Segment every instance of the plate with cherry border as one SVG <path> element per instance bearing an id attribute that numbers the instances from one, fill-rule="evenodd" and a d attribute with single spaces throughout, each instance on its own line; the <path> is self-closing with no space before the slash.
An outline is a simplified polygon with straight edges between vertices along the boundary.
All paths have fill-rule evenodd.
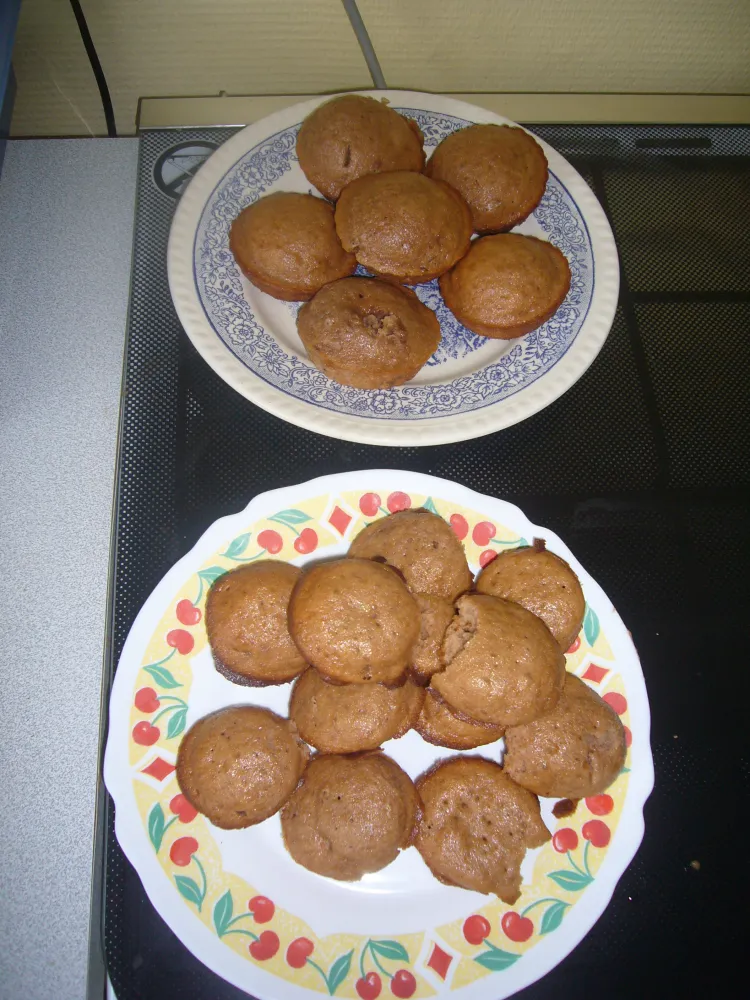
<path id="1" fill-rule="evenodd" d="M 104 778 L 116 805 L 115 833 L 159 914 L 191 952 L 217 974 L 261 1000 L 298 1000 L 315 994 L 369 1000 L 379 997 L 420 998 L 450 994 L 460 1000 L 501 1000 L 541 977 L 570 953 L 599 917 L 643 838 L 643 806 L 653 786 L 649 707 L 643 675 L 630 635 L 604 592 L 555 533 L 531 523 L 517 507 L 446 480 L 405 471 L 371 470 L 330 476 L 256 496 L 242 512 L 217 520 L 156 587 L 135 620 L 123 650 L 112 687 Z M 541 799 L 542 815 L 552 835 L 549 843 L 525 856 L 521 898 L 511 907 L 494 898 L 437 883 L 412 846 L 385 869 L 351 884 L 319 877 L 295 864 L 283 846 L 278 815 L 248 830 L 220 831 L 193 809 L 180 792 L 175 775 L 176 754 L 183 734 L 200 717 L 227 705 L 254 703 L 287 715 L 290 685 L 250 690 L 227 682 L 213 667 L 203 619 L 207 588 L 222 574 L 235 567 L 270 557 L 298 564 L 343 555 L 356 533 L 367 523 L 395 511 L 422 505 L 446 519 L 463 543 L 473 572 L 506 549 L 540 539 L 570 563 L 581 580 L 587 604 L 582 630 L 566 654 L 567 667 L 603 696 L 626 726 L 628 749 L 625 766 L 607 792 L 582 801 L 572 815 L 556 818 L 553 800 Z M 454 752 L 430 746 L 413 731 L 383 747 L 413 778 Z M 501 742 L 471 752 L 501 761 Z"/>
<path id="2" fill-rule="evenodd" d="M 363 390 L 341 385 L 314 368 L 296 331 L 298 304 L 281 302 L 255 288 L 241 273 L 229 249 L 228 235 L 232 221 L 244 208 L 270 193 L 281 191 L 315 192 L 305 177 L 296 158 L 296 137 L 303 119 L 329 96 L 292 106 L 247 127 L 228 139 L 204 164 L 183 193 L 171 226 L 167 257 L 170 291 L 181 323 L 199 353 L 229 385 L 261 407 L 290 422 L 339 439 L 375 444 L 428 445 L 474 438 L 516 423 L 550 404 L 581 377 L 601 349 L 613 321 L 619 289 L 618 257 L 610 225 L 592 190 L 569 162 L 537 136 L 549 163 L 548 185 L 537 209 L 515 230 L 552 242 L 566 255 L 571 269 L 570 291 L 553 317 L 535 331 L 510 342 L 477 336 L 460 324 L 445 305 L 436 280 L 414 287 L 419 298 L 438 315 L 442 337 L 436 352 L 409 383 L 391 389 Z M 369 92 L 419 124 L 428 157 L 443 138 L 473 123 L 515 124 L 472 104 L 441 96 L 407 91 Z"/>

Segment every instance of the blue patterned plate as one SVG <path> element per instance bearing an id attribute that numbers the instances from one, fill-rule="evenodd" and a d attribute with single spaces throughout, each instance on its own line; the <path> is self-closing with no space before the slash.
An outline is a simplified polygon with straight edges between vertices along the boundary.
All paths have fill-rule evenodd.
<path id="1" fill-rule="evenodd" d="M 238 213 L 261 196 L 279 190 L 311 191 L 294 152 L 300 123 L 325 97 L 283 110 L 237 133 L 210 157 L 184 193 L 174 218 L 168 249 L 169 285 L 180 321 L 200 354 L 225 381 L 258 405 L 288 421 L 331 436 L 364 443 L 407 446 L 437 444 L 473 438 L 513 424 L 550 404 L 579 378 L 598 354 L 610 329 L 617 302 L 619 275 L 617 252 L 608 222 L 594 195 L 574 168 L 541 140 L 551 169 L 546 192 L 535 213 L 517 230 L 549 240 L 565 253 L 573 272 L 569 294 L 555 316 L 535 332 L 513 341 L 488 340 L 465 329 L 445 306 L 436 281 L 416 287 L 417 295 L 438 314 L 443 337 L 438 350 L 410 383 L 390 390 L 357 390 L 332 381 L 312 365 L 296 332 L 297 303 L 283 303 L 257 290 L 241 274 L 228 247 L 229 226 Z M 510 122 L 478 107 L 439 96 L 402 91 L 372 92 L 417 121 L 424 134 L 427 156 L 445 136 L 474 122 Z"/>

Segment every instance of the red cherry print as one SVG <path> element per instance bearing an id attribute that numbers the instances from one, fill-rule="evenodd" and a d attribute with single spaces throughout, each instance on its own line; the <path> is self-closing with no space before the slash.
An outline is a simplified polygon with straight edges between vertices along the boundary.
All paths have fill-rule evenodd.
<path id="1" fill-rule="evenodd" d="M 248 908 L 253 914 L 256 923 L 266 923 L 270 921 L 274 915 L 275 911 L 275 905 L 271 900 L 264 896 L 256 896 L 248 901 Z"/>
<path id="2" fill-rule="evenodd" d="M 179 838 L 173 843 L 170 849 L 169 854 L 171 861 L 176 865 L 180 867 L 186 867 L 190 862 L 193 854 L 197 851 L 199 846 L 198 842 L 195 838 L 187 836 Z"/>
<path id="3" fill-rule="evenodd" d="M 249 946 L 249 951 L 253 958 L 259 961 L 265 961 L 273 957 L 278 952 L 280 944 L 279 939 L 276 933 L 269 930 L 262 932 L 257 941 L 253 941 Z"/>
<path id="4" fill-rule="evenodd" d="M 145 687 L 137 690 L 134 700 L 135 707 L 140 711 L 144 713 L 151 713 L 157 710 L 159 706 L 159 701 L 156 693 L 154 689 L 150 687 Z"/>
<path id="5" fill-rule="evenodd" d="M 578 835 L 572 828 L 564 828 L 557 831 L 554 835 L 552 839 L 553 846 L 556 851 L 560 853 L 565 853 L 576 849 L 578 845 Z"/>
<path id="6" fill-rule="evenodd" d="M 400 969 L 394 975 L 390 984 L 391 991 L 393 995 L 399 998 L 410 998 L 416 990 L 417 985 L 415 977 L 408 970 Z"/>
<path id="7" fill-rule="evenodd" d="M 375 971 L 367 973 L 365 977 L 357 980 L 355 987 L 357 994 L 364 1000 L 375 1000 L 381 992 L 381 980 L 379 975 Z"/>
<path id="8" fill-rule="evenodd" d="M 170 811 L 177 816 L 182 823 L 190 823 L 197 815 L 197 811 L 182 794 L 177 794 L 171 800 L 169 804 Z"/>
<path id="9" fill-rule="evenodd" d="M 566 652 L 570 655 L 573 654 L 580 648 L 581 642 L 580 636 L 577 636 L 576 638 Z"/>
<path id="10" fill-rule="evenodd" d="M 614 804 L 611 796 L 607 794 L 600 794 L 595 796 L 586 798 L 585 801 L 587 807 L 592 814 L 600 816 L 606 815 L 612 812 Z"/>
<path id="11" fill-rule="evenodd" d="M 270 554 L 276 554 L 281 551 L 283 545 L 283 541 L 279 533 L 274 530 L 268 529 L 261 532 L 258 536 L 257 541 L 259 546 L 264 549 Z"/>
<path id="12" fill-rule="evenodd" d="M 183 629 L 174 629 L 167 633 L 166 640 L 168 645 L 175 648 L 181 655 L 185 655 L 191 652 L 194 646 L 194 639 L 192 635 Z"/>
<path id="13" fill-rule="evenodd" d="M 455 534 L 459 540 L 463 540 L 468 535 L 468 523 L 465 517 L 457 513 L 455 513 L 450 517 L 449 522 Z"/>
<path id="14" fill-rule="evenodd" d="M 145 746 L 150 746 L 156 743 L 160 737 L 160 730 L 146 721 L 141 721 L 135 725 L 132 731 L 132 737 L 135 743 Z"/>
<path id="15" fill-rule="evenodd" d="M 601 848 L 606 847 L 610 841 L 611 835 L 609 827 L 602 820 L 590 820 L 585 823 L 582 828 L 582 836 L 591 843 L 594 847 Z"/>
<path id="16" fill-rule="evenodd" d="M 359 506 L 361 511 L 365 516 L 372 517 L 376 515 L 381 505 L 381 499 L 378 494 L 370 492 L 362 495 L 359 501 Z"/>
<path id="17" fill-rule="evenodd" d="M 312 953 L 314 949 L 314 943 L 306 938 L 296 938 L 288 947 L 286 953 L 286 958 L 287 964 L 293 968 L 302 968 L 305 964 L 307 959 Z"/>
<path id="18" fill-rule="evenodd" d="M 528 940 L 533 933 L 534 927 L 531 919 L 524 917 L 513 911 L 509 911 L 504 914 L 501 920 L 501 926 L 504 932 L 509 939 L 515 942 L 523 942 Z"/>
<path id="19" fill-rule="evenodd" d="M 623 725 L 625 740 L 626 747 L 629 748 L 632 743 L 632 733 L 628 726 Z"/>
<path id="20" fill-rule="evenodd" d="M 627 699 L 622 695 L 615 692 L 611 692 L 603 695 L 603 699 L 619 716 L 625 713 L 627 709 Z"/>
<path id="21" fill-rule="evenodd" d="M 488 549 L 484 551 L 480 554 L 479 561 L 481 567 L 483 568 L 491 562 L 497 557 L 497 552 Z"/>
<path id="22" fill-rule="evenodd" d="M 484 521 L 476 524 L 472 532 L 472 540 L 479 546 L 486 546 L 496 533 L 496 526 L 490 522 Z"/>
<path id="23" fill-rule="evenodd" d="M 303 530 L 294 542 L 294 547 L 297 552 L 304 554 L 312 552 L 315 550 L 318 544 L 318 538 L 317 534 L 312 528 L 308 527 Z"/>
<path id="24" fill-rule="evenodd" d="M 411 498 L 406 494 L 402 492 L 393 492 L 388 497 L 386 505 L 388 509 L 391 513 L 411 508 Z"/>
<path id="25" fill-rule="evenodd" d="M 489 936 L 491 929 L 490 923 L 485 917 L 475 914 L 466 919 L 463 926 L 463 933 L 467 942 L 473 945 L 479 945 Z"/>
<path id="26" fill-rule="evenodd" d="M 200 622 L 202 614 L 199 608 L 195 607 L 189 599 L 185 598 L 178 602 L 176 609 L 176 616 L 180 623 L 187 626 L 193 626 Z"/>

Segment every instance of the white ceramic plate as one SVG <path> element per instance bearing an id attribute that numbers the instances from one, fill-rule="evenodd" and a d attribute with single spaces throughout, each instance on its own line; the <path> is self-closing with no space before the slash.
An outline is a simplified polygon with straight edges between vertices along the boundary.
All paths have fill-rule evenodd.
<path id="1" fill-rule="evenodd" d="M 104 775 L 116 806 L 116 834 L 158 912 L 187 947 L 213 971 L 261 1000 L 299 1000 L 314 993 L 374 1000 L 377 995 L 418 998 L 452 993 L 462 1000 L 500 1000 L 542 976 L 574 948 L 602 912 L 643 834 L 642 807 L 653 786 L 648 703 L 641 669 L 632 641 L 609 600 L 556 535 L 529 522 L 517 507 L 441 479 L 400 471 L 362 471 L 327 477 L 257 496 L 244 511 L 215 522 L 187 555 L 168 572 L 139 613 L 125 645 L 113 684 Z M 179 793 L 173 766 L 182 733 L 200 717 L 227 704 L 257 703 L 287 715 L 290 685 L 251 690 L 228 683 L 213 667 L 203 625 L 205 593 L 213 579 L 237 565 L 270 556 L 301 565 L 315 558 L 343 554 L 363 524 L 399 508 L 426 505 L 448 520 L 464 543 L 472 571 L 499 551 L 537 537 L 570 562 L 581 579 L 588 605 L 582 633 L 567 653 L 567 668 L 583 678 L 621 714 L 631 744 L 624 770 L 606 794 L 581 802 L 574 816 L 556 820 L 551 799 L 542 801 L 543 817 L 553 835 L 551 842 L 526 856 L 522 896 L 512 908 L 491 897 L 444 886 L 434 879 L 414 848 L 407 849 L 391 866 L 354 884 L 321 878 L 296 865 L 282 845 L 278 815 L 249 830 L 221 831 L 195 812 Z M 450 752 L 428 745 L 413 731 L 384 748 L 413 778 Z M 503 741 L 471 752 L 500 760 Z"/>
<path id="2" fill-rule="evenodd" d="M 467 331 L 444 305 L 436 281 L 415 288 L 421 299 L 438 313 L 443 339 L 436 353 L 409 384 L 389 390 L 365 391 L 339 385 L 313 367 L 296 332 L 297 303 L 283 303 L 257 290 L 241 274 L 228 247 L 228 227 L 240 211 L 263 195 L 279 190 L 311 191 L 294 152 L 300 122 L 325 98 L 317 98 L 265 118 L 234 135 L 210 157 L 187 188 L 177 208 L 168 243 L 169 286 L 179 318 L 192 341 L 209 365 L 230 385 L 258 405 L 292 423 L 341 439 L 381 445 L 431 445 L 474 438 L 508 426 L 547 406 L 575 383 L 596 357 L 612 325 L 619 288 L 618 258 L 611 229 L 597 200 L 574 167 L 542 141 L 551 172 L 545 194 L 534 214 L 516 230 L 550 240 L 566 254 L 573 274 L 569 294 L 555 316 L 535 332 L 512 342 L 489 340 Z M 467 103 L 433 95 L 404 91 L 371 92 L 417 121 L 424 134 L 428 156 L 445 135 L 475 122 L 509 124 L 508 120 Z"/>

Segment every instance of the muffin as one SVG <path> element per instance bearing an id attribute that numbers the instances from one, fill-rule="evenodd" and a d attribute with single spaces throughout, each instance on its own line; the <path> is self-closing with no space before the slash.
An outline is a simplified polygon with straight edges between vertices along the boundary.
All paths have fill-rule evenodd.
<path id="1" fill-rule="evenodd" d="M 378 682 L 397 686 L 404 681 L 412 647 L 419 631 L 419 610 L 407 588 L 395 571 L 378 563 L 362 559 L 346 558 L 320 563 L 304 571 L 292 594 L 289 606 L 290 632 L 301 654 L 329 680 L 341 683 Z"/>
<path id="2" fill-rule="evenodd" d="M 410 680 L 399 688 L 388 688 L 379 684 L 332 684 L 324 680 L 316 670 L 308 669 L 295 682 L 292 692 L 289 711 L 291 720 L 295 723 L 302 739 L 320 752 L 331 754 L 344 754 L 376 749 L 388 740 L 399 738 L 412 728 L 419 714 L 424 698 L 424 690 Z"/>
<path id="3" fill-rule="evenodd" d="M 401 572 L 412 593 L 426 594 L 452 601 L 471 586 L 472 578 L 462 545 L 451 528 L 441 517 L 423 508 L 398 512 L 373 522 L 360 532 L 350 546 L 349 554 L 354 557 L 383 560 Z"/>
<path id="4" fill-rule="evenodd" d="M 364 176 L 348 185 L 341 194 L 335 212 L 336 230 L 344 248 L 355 255 L 358 263 L 377 275 L 407 284 L 427 282 L 449 270 L 468 251 L 472 230 L 471 215 L 462 197 L 448 185 L 415 172 L 395 171 Z"/>
<path id="5" fill-rule="evenodd" d="M 492 124 L 476 124 L 460 130 L 446 137 L 436 148 L 426 167 L 427 175 L 446 182 L 460 193 L 469 205 L 475 231 L 482 233 L 503 232 L 523 222 L 538 205 L 545 191 L 548 173 L 546 156 L 538 142 L 522 128 Z"/>
<path id="6" fill-rule="evenodd" d="M 467 750 L 492 743 L 503 737 L 504 731 L 502 727 L 493 727 L 477 723 L 457 716 L 443 700 L 437 696 L 434 690 L 429 690 L 414 728 L 427 743 L 456 750 Z"/>
<path id="7" fill-rule="evenodd" d="M 419 811 L 419 800 L 411 779 L 395 762 L 379 751 L 349 757 L 325 755 L 314 758 L 308 767 L 302 782 L 282 811 L 281 824 L 284 841 L 288 851 L 297 863 L 318 874 L 343 881 L 359 880 L 366 873 L 380 870 L 393 861 L 402 849 L 411 844 Z"/>
<path id="8" fill-rule="evenodd" d="M 207 635 L 216 668 L 226 679 L 239 684 L 257 686 L 283 683 L 295 678 L 307 665 L 289 634 L 287 612 L 290 596 L 301 571 L 290 564 L 274 560 L 264 560 L 236 568 L 219 577 L 212 585 L 207 595 L 205 614 Z"/>
<path id="9" fill-rule="evenodd" d="M 453 604 L 445 599 L 425 594 L 415 594 L 414 597 L 420 612 L 420 631 L 412 651 L 410 664 L 412 677 L 420 684 L 427 684 L 434 673 L 443 668 L 441 654 L 445 633 L 453 618 L 454 612 Z"/>
<path id="10" fill-rule="evenodd" d="M 565 658 L 554 638 L 543 621 L 519 605 L 490 596 L 471 594 L 458 599 L 456 616 L 447 631 L 443 647 L 445 670 L 432 676 L 431 687 L 458 714 L 476 722 L 502 727 L 524 724 L 552 710 L 559 699 L 565 678 Z"/>
<path id="11" fill-rule="evenodd" d="M 308 180 L 329 199 L 335 201 L 348 183 L 365 175 L 392 170 L 421 171 L 424 165 L 423 136 L 415 122 L 402 116 L 382 102 L 371 97 L 349 94 L 333 99 L 319 106 L 302 123 L 297 139 L 296 150 L 300 166 Z"/>
<path id="12" fill-rule="evenodd" d="M 586 603 L 579 580 L 566 561 L 546 549 L 543 541 L 535 541 L 534 545 L 505 550 L 479 572 L 476 582 L 477 592 L 503 598 L 521 605 L 543 620 L 554 636 L 563 651 L 567 651 L 581 630 Z"/>
<path id="13" fill-rule="evenodd" d="M 231 225 L 228 244 L 238 265 L 249 281 L 261 290 L 278 299 L 292 301 L 309 299 L 327 283 L 352 274 L 356 267 L 355 257 L 343 249 L 335 231 L 333 209 L 327 202 L 311 195 L 291 192 L 277 192 L 260 199 L 244 209 Z"/>
<path id="14" fill-rule="evenodd" d="M 560 700 L 549 714 L 524 725 L 507 729 L 504 769 L 517 783 L 541 796 L 576 799 L 595 795 L 603 791 L 615 780 L 625 763 L 626 749 L 624 728 L 616 712 L 579 678 L 568 672 Z"/>
<path id="15" fill-rule="evenodd" d="M 570 284 L 570 270 L 567 259 L 556 247 L 546 241 L 518 234 L 500 234 L 475 240 L 466 256 L 450 271 L 440 278 L 440 287 L 445 303 L 464 326 L 477 334 L 496 339 L 511 339 L 533 331 L 554 315 L 566 297 Z"/>
<path id="16" fill-rule="evenodd" d="M 420 302 L 415 293 L 409 289 L 372 278 L 352 277 L 329 284 L 299 311 L 297 319 L 298 332 L 313 364 L 330 378 L 342 384 L 362 389 L 391 388 L 413 378 L 437 348 L 440 340 L 440 327 L 435 313 Z"/>
<path id="17" fill-rule="evenodd" d="M 549 832 L 542 822 L 538 800 L 535 795 L 515 784 L 498 764 L 479 757 L 454 757 L 440 762 L 417 781 L 417 790 L 421 798 L 423 811 L 415 840 L 416 847 L 433 874 L 444 883 L 483 893 L 493 893 L 510 905 L 519 898 L 522 880 L 520 870 L 527 848 L 539 847 L 551 838 Z"/>
<path id="18" fill-rule="evenodd" d="M 176 775 L 179 786 L 187 800 L 216 826 L 225 829 L 239 829 L 259 823 L 278 811 L 294 790 L 305 768 L 309 751 L 298 737 L 294 725 L 269 710 L 253 706 L 237 706 L 218 711 L 201 719 L 192 726 L 180 744 L 177 756 Z"/>

